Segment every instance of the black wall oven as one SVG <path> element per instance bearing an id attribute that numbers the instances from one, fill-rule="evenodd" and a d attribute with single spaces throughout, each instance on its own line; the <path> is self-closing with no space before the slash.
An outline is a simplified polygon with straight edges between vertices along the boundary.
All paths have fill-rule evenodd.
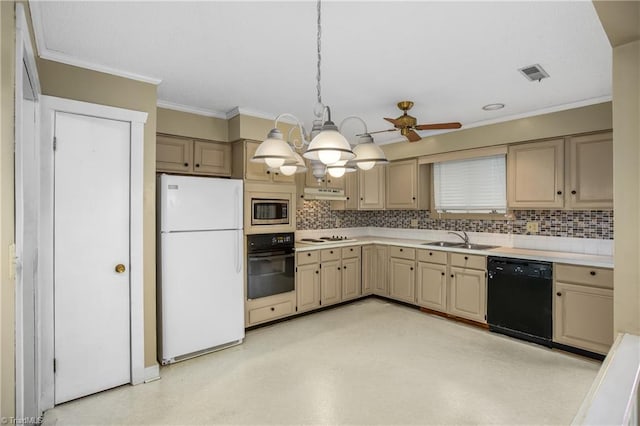
<path id="1" fill-rule="evenodd" d="M 274 233 L 270 234 L 247 235 L 247 299 L 256 299 L 295 290 L 295 274 L 294 233 Z"/>

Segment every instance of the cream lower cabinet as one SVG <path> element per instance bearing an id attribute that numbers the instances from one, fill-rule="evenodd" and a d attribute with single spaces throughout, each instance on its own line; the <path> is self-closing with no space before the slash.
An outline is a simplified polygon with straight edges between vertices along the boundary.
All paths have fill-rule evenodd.
<path id="1" fill-rule="evenodd" d="M 340 260 L 332 260 L 321 263 L 321 305 L 325 306 L 337 303 L 341 301 L 342 294 L 341 277 L 342 279 Z"/>
<path id="2" fill-rule="evenodd" d="M 483 323 L 486 323 L 486 299 L 487 289 L 486 266 L 486 257 L 482 256 L 462 254 L 460 253 L 450 253 L 450 274 L 449 297 L 448 313 L 460 317 Z"/>
<path id="3" fill-rule="evenodd" d="M 296 292 L 290 292 L 279 294 L 246 301 L 245 308 L 245 324 L 247 327 L 283 318 L 295 314 L 296 298 Z"/>
<path id="4" fill-rule="evenodd" d="M 402 301 L 410 303 L 415 303 L 415 249 L 391 246 L 389 253 L 389 297 Z"/>
<path id="5" fill-rule="evenodd" d="M 354 299 L 362 295 L 361 282 L 361 247 L 347 247 L 342 249 L 342 273 L 341 277 L 342 291 L 342 301 Z"/>
<path id="6" fill-rule="evenodd" d="M 595 268 L 558 264 L 554 264 L 554 311 L 553 322 L 554 326 L 553 341 L 559 343 L 606 355 L 614 339 L 613 312 L 613 271 L 609 269 Z"/>
<path id="7" fill-rule="evenodd" d="M 320 266 L 318 262 L 306 265 L 301 265 L 296 267 L 296 286 L 297 312 L 302 312 L 315 309 L 320 306 Z"/>
<path id="8" fill-rule="evenodd" d="M 379 245 L 370 245 L 362 247 L 362 295 L 374 294 L 382 296 L 388 296 L 388 278 L 387 274 L 388 256 L 387 254 L 388 250 L 387 246 Z"/>
<path id="9" fill-rule="evenodd" d="M 448 287 L 447 270 L 447 253 L 443 252 L 424 250 L 419 250 L 416 279 L 416 301 L 419 306 L 442 312 L 446 312 L 447 308 L 447 291 Z"/>

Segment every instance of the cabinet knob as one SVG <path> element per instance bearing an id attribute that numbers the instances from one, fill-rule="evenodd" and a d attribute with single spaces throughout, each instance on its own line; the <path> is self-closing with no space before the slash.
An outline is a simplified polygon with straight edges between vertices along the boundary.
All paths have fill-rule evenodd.
<path id="1" fill-rule="evenodd" d="M 304 195 L 300 195 L 300 198 L 304 198 Z"/>
<path id="2" fill-rule="evenodd" d="M 343 270 L 344 268 L 346 271 L 347 267 L 348 266 L 343 266 Z"/>
<path id="3" fill-rule="evenodd" d="M 415 269 L 412 267 L 410 267 L 410 270 L 412 271 Z"/>
<path id="4" fill-rule="evenodd" d="M 267 169 L 266 174 L 270 174 L 272 172 L 268 170 Z"/>
<path id="5" fill-rule="evenodd" d="M 403 252 L 403 249 L 401 248 L 398 250 L 401 252 Z"/>
<path id="6" fill-rule="evenodd" d="M 593 276 L 597 275 L 596 274 L 596 271 L 590 271 L 590 275 Z"/>
<path id="7" fill-rule="evenodd" d="M 353 252 L 353 248 L 350 248 L 350 251 Z"/>
<path id="8" fill-rule="evenodd" d="M 270 309 L 271 311 L 275 311 L 275 307 L 271 307 Z"/>
<path id="9" fill-rule="evenodd" d="M 361 197 L 360 200 L 363 201 L 365 199 Z"/>
<path id="10" fill-rule="evenodd" d="M 572 190 L 571 193 L 571 194 L 576 195 L 577 193 L 577 191 L 576 190 Z"/>
<path id="11" fill-rule="evenodd" d="M 562 293 L 561 292 L 557 292 L 556 295 L 558 296 L 562 296 Z"/>
<path id="12" fill-rule="evenodd" d="M 341 270 L 340 266 L 339 268 L 338 266 L 337 270 Z"/>
<path id="13" fill-rule="evenodd" d="M 558 190 L 560 191 L 557 191 L 557 195 L 562 195 L 562 191 Z"/>
<path id="14" fill-rule="evenodd" d="M 307 253 L 307 256 L 310 257 L 311 255 L 311 253 Z"/>
<path id="15" fill-rule="evenodd" d="M 416 200 L 416 197 L 412 197 L 412 200 Z"/>
<path id="16" fill-rule="evenodd" d="M 451 278 L 454 278 L 454 276 L 455 275 L 451 274 Z"/>
<path id="17" fill-rule="evenodd" d="M 431 252 L 429 252 L 429 256 L 432 256 L 434 254 Z"/>
<path id="18" fill-rule="evenodd" d="M 332 249 L 330 252 L 330 254 L 333 254 L 334 253 Z"/>
<path id="19" fill-rule="evenodd" d="M 346 197 L 347 200 L 350 200 L 350 197 Z"/>
<path id="20" fill-rule="evenodd" d="M 185 162 L 184 165 L 184 167 L 188 167 L 189 165 L 190 164 Z"/>
<path id="21" fill-rule="evenodd" d="M 467 260 L 468 260 L 468 256 L 465 256 L 464 259 Z"/>
<path id="22" fill-rule="evenodd" d="M 196 168 L 199 168 L 200 166 L 199 162 L 198 164 L 197 162 L 195 165 Z"/>
<path id="23" fill-rule="evenodd" d="M 319 274 L 319 271 L 317 270 L 314 272 L 317 274 Z"/>
<path id="24" fill-rule="evenodd" d="M 445 272 L 441 272 L 441 275 L 444 276 L 445 274 Z"/>

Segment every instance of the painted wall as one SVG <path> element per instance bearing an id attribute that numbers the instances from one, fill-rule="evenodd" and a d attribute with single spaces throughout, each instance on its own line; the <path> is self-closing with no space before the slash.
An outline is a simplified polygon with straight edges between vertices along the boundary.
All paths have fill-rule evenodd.
<path id="1" fill-rule="evenodd" d="M 157 132 L 173 135 L 219 141 L 229 141 L 228 134 L 228 120 L 216 118 L 162 108 L 157 108 Z"/>
<path id="2" fill-rule="evenodd" d="M 10 245 L 14 243 L 15 226 L 14 209 L 14 157 L 13 153 L 14 137 L 15 37 L 15 3 L 11 1 L 0 1 L 0 8 L 0 261 L 0 417 L 7 418 L 15 415 L 15 352 L 14 348 L 15 336 L 15 280 L 10 277 L 8 263 L 9 256 L 8 251 Z"/>
<path id="3" fill-rule="evenodd" d="M 613 48 L 613 134 L 614 156 L 614 191 L 615 231 L 614 260 L 616 266 L 614 272 L 614 327 L 616 332 L 625 332 L 640 335 L 640 174 L 639 170 L 640 156 L 640 2 L 632 1 L 594 1 L 594 6 Z"/>
<path id="4" fill-rule="evenodd" d="M 415 143 L 402 142 L 385 145 L 382 148 L 389 160 L 393 160 L 474 148 L 535 140 L 610 129 L 612 128 L 612 102 L 603 103 L 525 118 L 479 127 L 469 128 L 425 138 Z"/>
<path id="5" fill-rule="evenodd" d="M 43 95 L 53 96 L 146 112 L 149 114 L 144 129 L 144 202 L 143 210 L 144 218 L 143 230 L 144 246 L 144 307 L 145 329 L 145 366 L 156 365 L 156 254 L 155 201 L 156 197 L 155 186 L 156 115 L 157 89 L 154 85 L 51 61 L 39 59 L 37 63 Z"/>

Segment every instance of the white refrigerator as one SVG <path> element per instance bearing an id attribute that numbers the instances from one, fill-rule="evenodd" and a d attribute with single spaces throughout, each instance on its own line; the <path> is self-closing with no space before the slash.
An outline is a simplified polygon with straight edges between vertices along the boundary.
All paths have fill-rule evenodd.
<path id="1" fill-rule="evenodd" d="M 244 340 L 244 282 L 243 275 L 244 253 L 242 226 L 243 220 L 243 193 L 241 180 L 200 177 L 175 176 L 162 174 L 158 180 L 159 232 L 158 269 L 158 308 L 159 326 L 158 341 L 159 357 L 163 365 L 240 343 Z"/>

